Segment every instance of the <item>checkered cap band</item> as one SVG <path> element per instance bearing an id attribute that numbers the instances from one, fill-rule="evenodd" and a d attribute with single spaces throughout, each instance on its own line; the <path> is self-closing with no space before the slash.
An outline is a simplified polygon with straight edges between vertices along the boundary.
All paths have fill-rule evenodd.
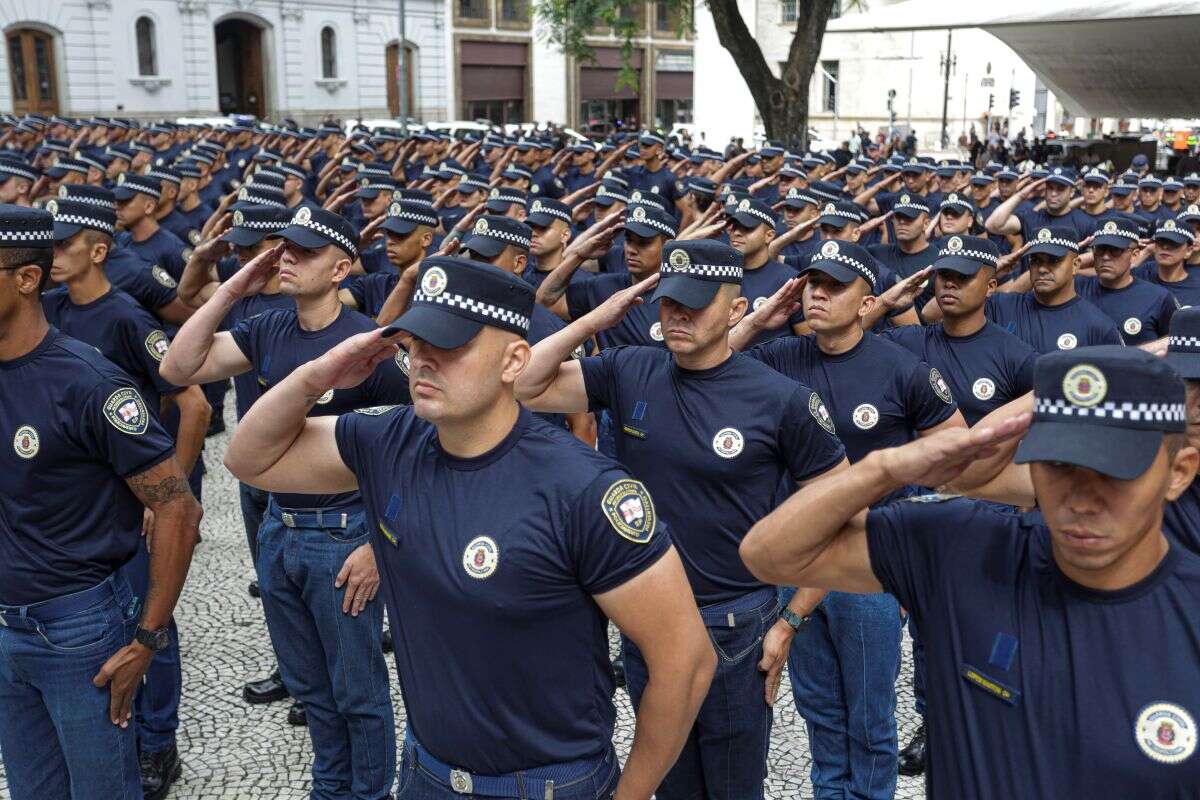
<path id="1" fill-rule="evenodd" d="M 1187 350 L 1200 352 L 1200 337 L 1188 336 L 1170 336 L 1168 339 L 1168 345 L 1170 349 Z"/>
<path id="2" fill-rule="evenodd" d="M 161 190 L 145 184 L 130 180 L 126 180 L 119 185 L 121 186 L 157 199 L 161 199 Z"/>
<path id="3" fill-rule="evenodd" d="M 679 268 L 669 263 L 669 259 L 663 259 L 660 268 L 660 273 L 664 275 L 675 274 L 722 279 L 731 279 L 739 282 L 743 279 L 744 271 L 742 267 L 733 265 L 715 265 L 691 263 L 685 267 Z"/>
<path id="4" fill-rule="evenodd" d="M 156 178 L 177 184 L 181 184 L 182 177 L 174 173 L 169 173 L 151 169 L 146 173 L 146 176 Z"/>
<path id="5" fill-rule="evenodd" d="M 70 149 L 69 145 L 55 142 L 47 142 L 41 146 L 42 149 L 63 154 L 69 153 Z M 146 148 L 146 151 L 153 152 L 151 148 Z M 137 149 L 138 145 L 134 145 L 135 149 Z"/>
<path id="6" fill-rule="evenodd" d="M 38 230 L 26 231 L 16 231 L 0 229 L 0 244 L 42 242 L 49 242 L 53 240 L 53 226 Z"/>
<path id="7" fill-rule="evenodd" d="M 1139 237 L 1136 230 L 1130 230 L 1119 227 L 1109 230 L 1102 226 L 1094 232 L 1095 236 L 1115 236 L 1125 238 L 1135 242 Z"/>
<path id="8" fill-rule="evenodd" d="M 674 238 L 677 232 L 673 227 L 666 223 L 652 218 L 648 216 L 638 219 L 627 216 L 626 222 L 632 222 L 636 224 L 643 224 L 660 231 L 670 238 Z"/>
<path id="9" fill-rule="evenodd" d="M 365 185 L 360 185 L 359 189 L 365 189 L 372 190 L 370 189 L 385 191 L 394 191 L 396 187 L 395 187 L 394 183 L 371 183 L 369 182 Z"/>
<path id="10" fill-rule="evenodd" d="M 54 221 L 72 225 L 77 225 L 101 231 L 110 235 L 114 234 L 114 226 L 111 224 L 97 218 L 74 214 L 60 214 L 54 214 Z"/>
<path id="11" fill-rule="evenodd" d="M 13 162 L 8 159 L 0 159 L 0 173 L 13 175 L 33 181 L 37 181 L 38 175 L 34 170 L 20 163 Z"/>
<path id="12" fill-rule="evenodd" d="M 892 208 L 897 209 L 905 208 L 918 210 L 923 213 L 928 213 L 929 210 L 927 206 L 923 204 L 919 204 L 912 202 L 897 201 Z"/>
<path id="13" fill-rule="evenodd" d="M 510 173 L 528 179 L 532 179 L 532 174 L 530 171 L 511 165 L 505 168 L 504 173 Z"/>
<path id="14" fill-rule="evenodd" d="M 307 174 L 303 169 L 281 161 L 277 164 L 276 169 L 281 172 L 285 173 L 290 176 L 302 179 L 307 178 Z"/>
<path id="15" fill-rule="evenodd" d="M 1080 252 L 1078 243 L 1072 240 L 1053 237 L 1045 239 L 1035 238 L 1030 243 L 1034 245 L 1049 244 L 1066 248 L 1076 253 Z"/>
<path id="16" fill-rule="evenodd" d="M 243 199 L 239 194 L 238 201 L 258 205 L 267 205 L 277 207 L 281 207 L 286 206 L 279 197 L 268 198 L 263 196 L 254 194 L 254 188 L 248 184 L 243 187 L 246 191 L 246 195 Z"/>
<path id="17" fill-rule="evenodd" d="M 527 250 L 531 248 L 531 239 L 515 234 L 500 230 L 494 227 L 490 227 L 483 231 L 478 232 L 472 231 L 470 236 L 480 236 L 499 240 L 517 245 Z"/>
<path id="18" fill-rule="evenodd" d="M 281 230 L 287 227 L 292 223 L 288 219 L 276 220 L 272 219 L 262 220 L 257 220 L 244 217 L 242 222 L 233 226 L 240 228 L 254 230 L 274 232 Z"/>
<path id="19" fill-rule="evenodd" d="M 514 311 L 477 300 L 473 298 L 449 292 L 443 292 L 435 296 L 428 295 L 419 289 L 413 294 L 413 303 L 422 303 L 439 304 L 462 310 L 479 317 L 486 323 L 501 323 L 516 327 L 527 333 L 530 325 L 530 319 Z"/>
<path id="20" fill-rule="evenodd" d="M 734 213 L 740 213 L 749 214 L 759 219 L 765 223 L 774 226 L 776 223 L 775 219 L 769 214 L 763 212 L 751 206 L 744 208 L 738 207 L 734 209 Z"/>
<path id="21" fill-rule="evenodd" d="M 433 214 L 424 214 L 413 211 L 400 211 L 397 213 L 393 213 L 389 210 L 388 218 L 393 218 L 400 219 L 431 227 L 437 227 L 439 220 L 437 216 Z M 404 201 L 408 203 L 414 201 Z"/>
<path id="22" fill-rule="evenodd" d="M 79 155 L 78 160 L 86 164 L 90 167 L 95 168 L 103 172 L 108 168 L 101 162 L 91 157 L 84 155 Z"/>
<path id="23" fill-rule="evenodd" d="M 490 187 L 488 183 L 482 179 L 474 178 L 470 176 L 466 176 L 459 182 L 459 188 L 468 188 L 472 191 L 487 191 Z"/>
<path id="24" fill-rule="evenodd" d="M 535 201 L 536 206 L 530 205 L 529 213 L 534 214 L 546 214 L 557 218 L 571 224 L 573 220 L 570 213 L 556 207 L 548 206 Z"/>
<path id="25" fill-rule="evenodd" d="M 1190 242 L 1194 241 L 1195 237 L 1189 225 L 1185 224 L 1180 224 L 1176 225 L 1172 228 L 1164 228 L 1161 223 L 1153 232 L 1153 236 L 1157 238 L 1161 234 L 1165 232 L 1178 233 Z"/>
<path id="26" fill-rule="evenodd" d="M 369 166 L 364 164 L 359 166 L 357 171 L 360 177 L 391 178 L 391 173 L 389 168 L 383 167 Z"/>
<path id="27" fill-rule="evenodd" d="M 501 188 L 496 196 L 487 198 L 490 201 L 495 201 L 511 203 L 524 203 L 525 199 L 523 195 L 507 193 Z"/>
<path id="28" fill-rule="evenodd" d="M 819 252 L 812 256 L 810 263 L 815 263 L 821 261 L 834 261 L 845 265 L 857 272 L 863 277 L 874 287 L 877 278 L 874 270 L 859 260 L 840 252 L 829 255 L 824 255 Z"/>
<path id="29" fill-rule="evenodd" d="M 323 236 L 332 240 L 342 247 L 354 260 L 359 256 L 357 244 L 339 232 L 327 226 L 312 218 L 302 221 L 294 215 L 288 226 L 295 226 L 304 227 L 317 232 Z"/>
<path id="30" fill-rule="evenodd" d="M 1139 422 L 1150 423 L 1173 422 L 1182 423 L 1186 421 L 1186 404 L 1178 403 L 1129 402 L 1108 401 L 1089 407 L 1077 406 L 1063 399 L 1049 398 L 1037 398 L 1035 405 L 1035 417 L 1054 419 L 1060 419 L 1064 417 L 1085 418 L 1125 422 Z"/>
<path id="31" fill-rule="evenodd" d="M 54 166 L 54 168 L 86 175 L 88 168 L 87 164 L 75 163 L 74 162 L 60 159 Z"/>
<path id="32" fill-rule="evenodd" d="M 628 204 L 629 200 L 627 195 L 624 194 L 607 187 L 602 186 L 597 189 L 596 197 L 603 197 L 612 198 L 623 203 Z"/>
<path id="33" fill-rule="evenodd" d="M 822 209 L 820 216 L 834 216 L 844 218 L 858 223 L 862 219 L 858 213 L 847 209 L 840 209 L 835 206 L 833 209 Z"/>
<path id="34" fill-rule="evenodd" d="M 986 251 L 982 251 L 966 249 L 951 250 L 947 248 L 940 248 L 938 255 L 939 258 L 946 257 L 962 257 L 986 263 L 993 266 L 998 265 L 998 260 L 997 256 Z"/>

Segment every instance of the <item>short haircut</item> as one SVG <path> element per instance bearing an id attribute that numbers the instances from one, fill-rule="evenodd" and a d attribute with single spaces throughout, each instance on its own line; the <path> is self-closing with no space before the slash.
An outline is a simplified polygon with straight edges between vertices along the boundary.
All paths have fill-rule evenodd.
<path id="1" fill-rule="evenodd" d="M 53 260 L 52 250 L 47 248 L 16 248 L 0 247 L 0 267 L 11 267 L 36 266 L 42 271 L 39 282 L 39 296 L 44 290 L 49 279 L 50 270 Z"/>

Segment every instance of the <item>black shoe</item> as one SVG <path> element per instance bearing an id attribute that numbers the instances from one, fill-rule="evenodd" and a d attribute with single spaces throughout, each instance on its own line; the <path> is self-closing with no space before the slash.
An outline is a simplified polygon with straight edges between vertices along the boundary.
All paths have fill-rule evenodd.
<path id="1" fill-rule="evenodd" d="M 289 724 L 296 726 L 307 726 L 308 722 L 306 709 L 304 705 L 301 701 L 295 701 L 289 710 L 287 720 Z"/>
<path id="2" fill-rule="evenodd" d="M 623 659 L 619 658 L 612 662 L 611 666 L 613 671 L 616 687 L 621 688 L 626 687 L 627 683 Z"/>
<path id="3" fill-rule="evenodd" d="M 925 725 L 923 721 L 911 740 L 900 752 L 898 758 L 898 773 L 907 776 L 918 776 L 924 773 L 926 765 L 926 753 L 927 741 Z"/>
<path id="4" fill-rule="evenodd" d="M 243 699 L 250 704 L 263 704 L 270 703 L 285 699 L 290 695 L 282 680 L 277 668 L 267 678 L 247 683 L 243 688 Z"/>
<path id="5" fill-rule="evenodd" d="M 394 647 L 394 643 L 390 629 L 384 629 L 382 636 L 382 653 L 391 653 Z"/>
<path id="6" fill-rule="evenodd" d="M 223 414 L 215 413 L 212 416 L 206 433 L 206 437 L 210 437 L 225 432 L 226 426 L 223 418 Z"/>
<path id="7" fill-rule="evenodd" d="M 139 756 L 140 778 L 145 800 L 160 800 L 166 796 L 175 780 L 180 777 L 182 770 L 176 746 L 172 746 L 166 750 L 155 752 L 141 752 Z"/>
<path id="8" fill-rule="evenodd" d="M 248 586 L 248 594 L 253 598 L 261 598 L 261 594 L 258 580 L 252 580 Z"/>

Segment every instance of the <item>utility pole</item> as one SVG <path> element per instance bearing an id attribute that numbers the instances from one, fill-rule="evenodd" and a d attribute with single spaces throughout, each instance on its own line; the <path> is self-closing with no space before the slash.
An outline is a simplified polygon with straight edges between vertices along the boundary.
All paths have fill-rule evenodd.
<path id="1" fill-rule="evenodd" d="M 944 72 L 944 86 L 943 107 L 941 129 L 941 143 L 942 149 L 946 149 L 949 144 L 948 119 L 949 80 L 952 69 L 956 63 L 956 59 L 952 54 L 952 29 L 948 29 L 947 36 L 947 50 L 941 60 L 941 65 Z"/>
<path id="2" fill-rule="evenodd" d="M 409 134 L 408 125 L 407 68 L 407 49 L 405 45 L 406 38 L 405 19 L 405 0 L 398 0 L 398 62 L 396 79 L 398 83 L 398 115 L 403 126 L 403 130 L 405 137 Z"/>

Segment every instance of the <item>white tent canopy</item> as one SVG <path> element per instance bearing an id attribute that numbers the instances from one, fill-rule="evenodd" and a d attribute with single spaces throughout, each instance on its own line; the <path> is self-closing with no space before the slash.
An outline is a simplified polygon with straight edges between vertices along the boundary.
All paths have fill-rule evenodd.
<path id="1" fill-rule="evenodd" d="M 1111 0 L 1101 3 L 1072 0 L 1011 0 L 1003 4 L 976 2 L 949 4 L 941 0 L 910 0 L 830 21 L 826 33 L 881 32 L 959 28 L 982 28 L 998 38 L 1018 54 L 1071 113 L 1079 116 L 1120 117 L 1192 118 L 1200 116 L 1200 1 Z"/>

